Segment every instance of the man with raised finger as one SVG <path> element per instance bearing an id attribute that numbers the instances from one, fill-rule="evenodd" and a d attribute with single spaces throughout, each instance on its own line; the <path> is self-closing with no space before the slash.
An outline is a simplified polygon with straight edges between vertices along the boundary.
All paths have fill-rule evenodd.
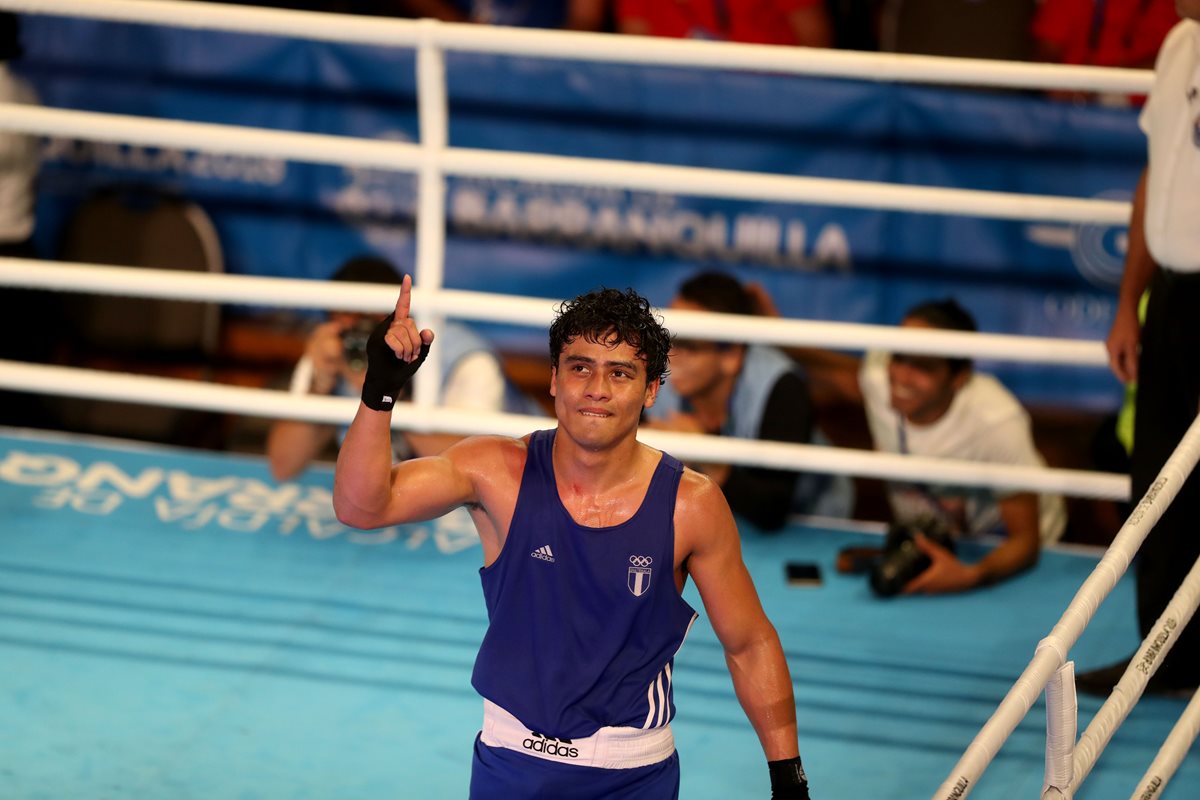
<path id="1" fill-rule="evenodd" d="M 484 700 L 483 725 L 475 744 L 470 793 L 473 800 L 534 798 L 677 798 L 680 768 L 669 726 L 675 712 L 672 684 L 674 657 L 697 616 L 680 594 L 689 577 L 695 582 L 725 654 L 739 699 L 764 749 L 774 798 L 808 798 L 807 780 L 799 762 L 793 690 L 778 636 L 765 615 L 743 561 L 736 526 L 719 487 L 667 454 L 641 444 L 636 437 L 641 412 L 655 403 L 672 340 L 644 299 L 632 291 L 598 290 L 563 304 L 550 330 L 551 385 L 558 426 L 517 439 L 497 436 L 468 437 L 437 456 L 392 465 L 387 441 L 394 399 L 434 344 L 433 331 L 418 328 L 409 316 L 411 285 L 405 280 L 393 316 L 373 333 L 361 405 L 338 458 L 333 504 L 341 522 L 367 528 L 431 519 L 462 505 L 471 513 L 481 540 L 484 564 L 481 575 L 489 622 L 471 681 Z"/>

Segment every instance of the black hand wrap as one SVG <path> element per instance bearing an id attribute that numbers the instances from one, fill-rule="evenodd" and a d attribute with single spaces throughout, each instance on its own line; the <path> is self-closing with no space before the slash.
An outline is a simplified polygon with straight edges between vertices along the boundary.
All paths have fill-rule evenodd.
<path id="1" fill-rule="evenodd" d="M 771 800 L 810 800 L 807 779 L 800 760 L 799 756 L 789 759 L 768 762 L 771 785 Z"/>
<path id="2" fill-rule="evenodd" d="M 395 314 L 378 324 L 369 337 L 366 348 L 367 356 L 367 368 L 361 398 L 365 406 L 378 411 L 390 411 L 400 393 L 425 360 L 430 350 L 430 345 L 423 342 L 418 357 L 411 362 L 407 362 L 398 357 L 384 340 Z"/>

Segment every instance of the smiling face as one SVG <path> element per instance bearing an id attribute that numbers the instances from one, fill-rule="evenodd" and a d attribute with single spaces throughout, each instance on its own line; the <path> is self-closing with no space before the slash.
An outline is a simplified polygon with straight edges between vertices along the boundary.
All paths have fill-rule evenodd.
<path id="1" fill-rule="evenodd" d="M 953 370 L 949 360 L 941 357 L 906 354 L 893 354 L 889 360 L 888 373 L 891 407 L 910 422 L 923 425 L 934 423 L 949 409 L 955 395 L 965 384 L 970 375 L 970 369 Z M 902 327 L 934 328 L 922 319 L 909 318 L 902 322 Z"/>
<path id="2" fill-rule="evenodd" d="M 653 405 L 659 386 L 658 381 L 648 382 L 645 361 L 637 357 L 637 349 L 624 341 L 613 346 L 610 339 L 595 342 L 580 335 L 565 344 L 552 371 L 551 392 L 560 429 L 579 445 L 592 450 L 606 449 L 635 436 L 642 410 Z"/>

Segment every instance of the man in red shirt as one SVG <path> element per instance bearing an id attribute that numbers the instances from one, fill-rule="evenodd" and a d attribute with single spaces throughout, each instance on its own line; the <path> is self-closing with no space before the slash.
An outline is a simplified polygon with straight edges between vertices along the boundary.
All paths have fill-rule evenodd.
<path id="1" fill-rule="evenodd" d="M 1178 19 L 1173 0 L 1042 0 L 1033 24 L 1033 34 L 1039 60 L 1058 63 L 1137 68 L 1151 68 L 1163 39 Z"/>
<path id="2" fill-rule="evenodd" d="M 616 0 L 617 30 L 624 34 L 723 40 L 749 43 L 819 47 L 830 47 L 832 43 L 832 29 L 823 0 Z"/>

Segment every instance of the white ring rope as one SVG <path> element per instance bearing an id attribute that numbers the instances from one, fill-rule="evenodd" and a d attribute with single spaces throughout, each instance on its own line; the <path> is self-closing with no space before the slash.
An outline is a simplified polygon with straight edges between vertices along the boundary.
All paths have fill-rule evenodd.
<path id="1" fill-rule="evenodd" d="M 689 338 L 856 350 L 876 349 L 1016 362 L 1106 367 L 1109 359 L 1101 342 L 1041 337 L 898 328 L 891 326 L 743 316 L 668 309 L 658 311 L 671 332 Z M 168 299 L 298 308 L 329 309 L 386 313 L 395 306 L 395 286 L 345 283 L 56 262 L 0 257 L 0 285 Z M 560 301 L 483 292 L 417 288 L 413 290 L 413 316 L 436 315 L 547 328 Z"/>
<path id="2" fill-rule="evenodd" d="M 1131 796 L 1131 800 L 1143 800 L 1160 796 L 1162 788 L 1172 777 L 1200 731 L 1200 689 L 1192 698 Z"/>
<path id="3" fill-rule="evenodd" d="M 1076 470 L 1036 468 L 900 455 L 815 445 L 801 445 L 645 430 L 638 437 L 685 460 L 709 461 L 890 479 L 903 479 L 997 488 L 1001 490 L 1046 492 L 1120 500 L 1128 496 L 1128 479 L 1124 476 Z M 352 419 L 358 402 L 347 398 L 300 396 L 286 392 L 0 360 L 0 387 L 30 392 L 106 400 L 124 400 L 172 407 L 280 418 L 290 418 L 344 425 Z M 397 429 L 468 434 L 488 433 L 519 436 L 553 423 L 543 417 L 465 411 L 433 407 L 419 409 L 401 404 L 392 424 Z"/>
<path id="4" fill-rule="evenodd" d="M 187 149 L 233 155 L 280 158 L 319 164 L 349 165 L 407 171 L 435 166 L 446 174 L 684 194 L 708 197 L 969 216 L 1000 219 L 1127 224 L 1131 206 L 1121 201 L 893 184 L 880 182 L 767 174 L 710 168 L 673 166 L 604 159 L 571 157 L 447 147 L 220 124 L 162 120 L 133 116 L 0 103 L 0 129 L 50 136 Z"/>
<path id="5" fill-rule="evenodd" d="M 1063 664 L 1063 656 L 1076 642 L 1098 607 L 1127 569 L 1146 536 L 1177 494 L 1200 457 L 1200 417 L 1190 427 L 1150 488 L 1126 521 L 1094 571 L 1085 581 L 1052 631 L 1037 647 L 1033 658 L 999 706 L 974 739 L 935 795 L 933 800 L 961 800 L 971 792 L 985 769 L 1039 696 L 1056 670 Z"/>
<path id="6" fill-rule="evenodd" d="M 878 53 L 858 53 L 828 49 L 760 45 L 543 30 L 349 16 L 316 12 L 289 11 L 175 0 L 0 0 L 0 9 L 124 22 L 305 38 L 320 41 L 415 47 L 427 36 L 430 44 L 448 50 L 632 64 L 759 71 L 878 81 L 1034 89 L 1059 89 L 1137 94 L 1147 94 L 1153 82 L 1149 70 L 1042 64 Z M 422 25 L 433 27 L 431 33 L 422 34 Z"/>

